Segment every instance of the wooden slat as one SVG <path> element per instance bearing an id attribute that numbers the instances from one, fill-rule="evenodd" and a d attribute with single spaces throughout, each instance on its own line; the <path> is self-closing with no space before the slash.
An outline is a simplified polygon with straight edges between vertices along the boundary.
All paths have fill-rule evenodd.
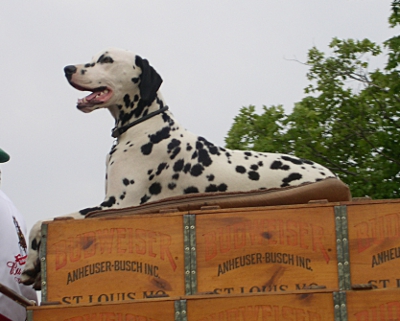
<path id="1" fill-rule="evenodd" d="M 147 300 L 146 302 L 118 303 L 114 303 L 110 304 L 106 303 L 100 304 L 63 306 L 52 306 L 28 308 L 28 321 L 94 321 L 101 320 L 118 321 L 175 321 L 174 300 Z"/>
<path id="2" fill-rule="evenodd" d="M 377 289 L 379 290 L 363 291 L 350 291 L 346 293 L 347 301 L 347 321 L 373 321 L 400 320 L 400 291 L 397 289 Z"/>
<path id="3" fill-rule="evenodd" d="M 355 285 L 362 284 L 371 283 L 374 288 L 395 288 L 400 287 L 400 277 L 398 272 L 400 268 L 400 201 L 388 200 L 378 202 L 374 201 L 364 202 L 360 204 L 353 203 L 347 205 L 348 224 L 350 259 L 351 283 Z"/>
<path id="4" fill-rule="evenodd" d="M 222 297 L 218 296 L 201 299 L 187 299 L 187 311 L 188 321 L 225 321 L 232 320 L 236 321 L 288 320 L 294 320 L 323 321 L 334 320 L 334 306 L 332 293 L 301 293 L 297 294 L 269 294 L 240 296 Z"/>
<path id="5" fill-rule="evenodd" d="M 176 296 L 185 294 L 184 279 L 183 228 L 182 215 L 165 214 L 161 216 L 134 216 L 121 218 L 103 219 L 56 221 L 48 223 L 47 234 L 46 270 L 47 296 L 43 301 L 59 301 L 66 304 L 106 302 L 137 299 L 160 295 Z"/>
<path id="6" fill-rule="evenodd" d="M 218 294 L 297 291 L 309 286 L 318 286 L 333 290 L 338 289 L 338 276 L 334 210 L 334 206 L 322 206 L 311 205 L 280 209 L 261 208 L 241 211 L 237 210 L 206 214 L 196 212 L 197 264 L 197 270 L 198 292 L 213 292 Z"/>

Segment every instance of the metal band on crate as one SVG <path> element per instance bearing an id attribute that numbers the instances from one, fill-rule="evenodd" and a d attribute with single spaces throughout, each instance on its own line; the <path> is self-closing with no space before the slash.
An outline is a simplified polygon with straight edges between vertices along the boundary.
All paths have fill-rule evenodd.
<path id="1" fill-rule="evenodd" d="M 197 253 L 196 232 L 196 216 L 194 215 L 190 215 L 190 242 L 191 248 L 190 246 L 191 259 L 190 263 L 191 275 L 191 284 L 192 294 L 196 294 L 197 292 Z"/>
<path id="2" fill-rule="evenodd" d="M 347 207 L 343 205 L 334 207 L 335 217 L 336 238 L 337 252 L 338 270 L 339 288 L 341 290 L 349 290 L 351 287 L 349 253 L 348 232 Z"/>
<path id="3" fill-rule="evenodd" d="M 27 310 L 26 315 L 27 313 L 27 321 L 33 321 L 33 311 L 31 310 Z"/>
<path id="4" fill-rule="evenodd" d="M 348 320 L 347 309 L 347 299 L 346 292 L 341 292 L 343 291 L 339 292 L 340 300 L 340 307 L 341 321 L 346 321 Z"/>
<path id="5" fill-rule="evenodd" d="M 187 321 L 187 307 L 186 300 L 178 300 L 174 302 L 175 314 L 175 321 Z"/>
<path id="6" fill-rule="evenodd" d="M 338 292 L 333 292 L 334 313 L 334 320 L 337 321 L 347 321 L 347 303 L 346 292 L 342 291 Z"/>
<path id="7" fill-rule="evenodd" d="M 195 215 L 189 214 L 183 215 L 184 227 L 184 250 L 185 272 L 185 285 L 186 295 L 196 294 L 197 290 L 197 271 L 196 238 L 196 222 Z"/>
<path id="8" fill-rule="evenodd" d="M 41 301 L 43 302 L 47 302 L 47 264 L 46 259 L 47 243 L 47 239 L 48 225 L 46 224 L 42 224 L 41 229 L 41 242 L 39 255 L 41 267 Z"/>
<path id="9" fill-rule="evenodd" d="M 341 321 L 341 317 L 340 308 L 341 304 L 340 299 L 340 293 L 338 292 L 333 292 L 333 296 L 334 312 L 334 320 L 337 321 Z"/>

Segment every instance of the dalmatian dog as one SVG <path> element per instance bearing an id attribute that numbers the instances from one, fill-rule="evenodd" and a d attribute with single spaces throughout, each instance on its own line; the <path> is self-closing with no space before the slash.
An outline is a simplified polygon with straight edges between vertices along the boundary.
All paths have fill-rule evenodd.
<path id="1" fill-rule="evenodd" d="M 169 110 L 159 90 L 162 79 L 147 60 L 131 52 L 114 48 L 99 52 L 89 63 L 65 66 L 64 70 L 66 77 L 71 86 L 81 91 L 90 91 L 91 93 L 77 102 L 77 108 L 86 114 L 101 108 L 107 108 L 115 119 L 115 126 L 111 133 L 116 140 L 107 158 L 106 193 L 105 200 L 98 206 L 84 209 L 77 213 L 70 215 L 77 219 L 83 218 L 90 212 L 106 209 L 135 206 L 169 197 L 192 193 L 238 191 L 278 188 L 299 185 L 306 182 L 314 182 L 335 176 L 331 171 L 316 163 L 290 155 L 231 150 L 216 146 L 207 140 L 184 129 L 173 116 Z M 27 263 L 21 279 L 24 284 L 33 284 L 36 289 L 40 288 L 40 266 L 38 255 L 41 237 L 40 232 L 41 221 L 30 232 L 30 247 Z"/>

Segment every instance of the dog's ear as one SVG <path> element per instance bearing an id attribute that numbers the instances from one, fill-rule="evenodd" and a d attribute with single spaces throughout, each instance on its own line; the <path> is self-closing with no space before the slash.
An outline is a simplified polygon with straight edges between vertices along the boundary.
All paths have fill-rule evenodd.
<path id="1" fill-rule="evenodd" d="M 155 71 L 153 67 L 149 65 L 149 63 L 146 59 L 142 59 L 140 56 L 136 56 L 136 61 L 135 59 L 136 66 L 140 67 L 142 71 L 140 78 L 139 90 L 140 90 L 141 99 L 146 102 L 150 103 L 156 98 L 156 94 L 158 90 L 162 83 L 162 79 L 160 75 Z"/>

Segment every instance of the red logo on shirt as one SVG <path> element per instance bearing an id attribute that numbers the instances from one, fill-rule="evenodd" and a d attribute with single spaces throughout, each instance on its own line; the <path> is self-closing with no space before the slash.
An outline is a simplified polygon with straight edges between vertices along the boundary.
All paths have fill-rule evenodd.
<path id="1" fill-rule="evenodd" d="M 21 252 L 14 256 L 14 261 L 9 261 L 7 262 L 7 266 L 10 270 L 10 275 L 11 275 L 15 276 L 15 280 L 19 283 L 19 277 L 22 273 L 23 267 L 26 263 L 27 255 L 27 247 L 25 238 L 19 225 L 18 222 L 14 216 L 13 220 L 18 238 L 19 239 L 18 244 Z"/>

